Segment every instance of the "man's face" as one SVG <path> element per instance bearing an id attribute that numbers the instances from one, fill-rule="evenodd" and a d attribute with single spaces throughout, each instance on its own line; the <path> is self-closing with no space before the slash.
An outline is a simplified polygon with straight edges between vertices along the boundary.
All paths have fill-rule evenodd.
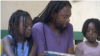
<path id="1" fill-rule="evenodd" d="M 63 33 L 63 32 L 66 28 L 70 20 L 69 18 L 71 15 L 71 7 L 67 5 L 61 9 L 58 14 L 56 18 L 56 22 L 54 22 L 55 26 L 58 30 L 60 30 L 61 33 Z"/>

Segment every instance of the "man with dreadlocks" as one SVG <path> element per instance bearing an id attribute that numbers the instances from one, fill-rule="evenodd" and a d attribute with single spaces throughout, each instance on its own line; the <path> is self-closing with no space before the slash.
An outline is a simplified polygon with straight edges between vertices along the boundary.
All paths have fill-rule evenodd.
<path id="1" fill-rule="evenodd" d="M 2 56 L 36 56 L 36 54 L 37 44 L 33 41 L 32 36 L 32 21 L 31 17 L 28 12 L 22 10 L 18 10 L 12 14 L 9 20 L 9 28 L 8 26 L 9 35 L 8 35 L 3 38 L 3 51 Z"/>
<path id="2" fill-rule="evenodd" d="M 32 35 L 32 36 L 34 40 L 37 44 L 38 46 L 37 51 L 37 55 L 39 56 L 43 56 L 44 51 L 51 51 L 64 53 L 68 53 L 72 54 L 74 53 L 73 48 L 73 28 L 71 24 L 69 23 L 71 14 L 71 7 L 72 7 L 69 1 L 50 1 L 46 7 L 38 16 L 34 18 L 33 23 L 32 32 L 33 30 Z"/>

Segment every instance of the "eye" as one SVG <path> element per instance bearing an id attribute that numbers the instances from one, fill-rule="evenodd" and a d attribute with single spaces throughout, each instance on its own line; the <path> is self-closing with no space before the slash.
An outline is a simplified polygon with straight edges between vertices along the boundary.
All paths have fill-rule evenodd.
<path id="1" fill-rule="evenodd" d="M 64 19 L 69 19 L 69 16 L 63 16 Z"/>
<path id="2" fill-rule="evenodd" d="M 97 33 L 97 31 L 95 30 L 93 30 L 93 33 Z"/>
<path id="3" fill-rule="evenodd" d="M 65 19 L 69 17 L 67 16 L 63 16 L 64 19 L 65 17 Z"/>
<path id="4" fill-rule="evenodd" d="M 64 17 L 62 18 L 66 18 L 68 17 Z"/>

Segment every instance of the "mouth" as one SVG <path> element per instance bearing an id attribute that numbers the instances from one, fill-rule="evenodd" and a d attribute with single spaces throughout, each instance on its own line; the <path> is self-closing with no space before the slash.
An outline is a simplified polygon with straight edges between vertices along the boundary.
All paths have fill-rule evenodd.
<path id="1" fill-rule="evenodd" d="M 91 36 L 89 36 L 88 39 L 93 39 L 93 37 Z"/>
<path id="2" fill-rule="evenodd" d="M 68 24 L 63 24 L 63 28 L 67 27 Z"/>
<path id="3" fill-rule="evenodd" d="M 91 38 L 93 37 L 89 37 L 87 38 Z"/>
<path id="4" fill-rule="evenodd" d="M 27 32 L 28 35 L 31 35 L 33 33 L 31 32 Z"/>

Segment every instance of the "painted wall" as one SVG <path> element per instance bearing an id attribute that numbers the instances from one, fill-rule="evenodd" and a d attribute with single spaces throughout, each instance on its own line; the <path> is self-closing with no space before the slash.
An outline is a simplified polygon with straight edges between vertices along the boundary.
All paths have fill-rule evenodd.
<path id="1" fill-rule="evenodd" d="M 8 21 L 12 13 L 19 9 L 25 10 L 25 11 L 29 12 L 32 18 L 32 19 L 40 13 L 45 7 L 48 3 L 50 1 L 1 1 L 1 32 L 2 30 L 1 35 L 5 34 L 3 35 L 7 34 L 8 26 Z M 80 1 L 74 2 L 76 1 L 70 1 L 72 5 L 72 16 L 70 18 L 70 23 L 72 23 L 74 31 L 76 36 L 74 36 L 79 38 L 83 35 L 80 36 L 78 35 L 81 34 L 81 31 L 84 21 L 89 18 L 98 18 L 100 21 L 100 1 Z M 78 34 L 76 33 L 80 33 Z"/>
<path id="2" fill-rule="evenodd" d="M 83 1 L 85 2 L 81 1 L 83 2 L 79 1 L 81 2 L 72 2 L 72 7 L 73 5 L 72 11 L 72 15 L 70 19 L 71 19 L 71 23 L 73 24 L 74 30 L 75 31 L 81 31 L 84 21 L 89 18 L 98 18 L 100 21 L 100 15 L 99 17 L 100 13 L 100 1 Z"/>
<path id="3" fill-rule="evenodd" d="M 25 10 L 25 11 L 29 12 L 32 18 L 33 18 L 39 14 L 45 7 L 48 3 L 50 1 L 1 1 L 1 29 L 7 30 L 8 28 L 8 21 L 13 12 L 14 12 L 19 9 Z"/>
<path id="4" fill-rule="evenodd" d="M 39 14 L 45 7 L 48 3 L 50 1 L 18 1 L 20 2 L 16 1 L 18 2 L 14 1 L 1 1 L 1 29 L 3 29 L 7 30 L 8 26 L 8 21 L 12 13 L 18 9 L 21 9 L 29 12 L 32 18 L 33 18 Z M 100 15 L 99 17 L 100 13 L 100 1 L 86 1 L 82 2 L 84 1 L 76 2 L 71 1 L 72 7 L 72 16 L 70 17 L 70 21 L 73 25 L 74 31 L 81 31 L 82 27 L 83 24 L 86 19 L 91 18 L 96 18 L 100 19 Z"/>
<path id="5" fill-rule="evenodd" d="M 71 0 L 72 8 L 72 15 L 70 19 L 70 21 L 73 25 L 73 27 L 74 31 L 78 31 L 81 32 L 82 31 L 83 23 L 89 18 L 98 18 L 100 21 L 100 15 L 99 17 L 100 13 L 100 1 L 82 1 L 72 2 Z M 84 37 L 84 42 L 86 40 Z M 100 42 L 100 41 L 99 40 L 99 42 Z"/>

